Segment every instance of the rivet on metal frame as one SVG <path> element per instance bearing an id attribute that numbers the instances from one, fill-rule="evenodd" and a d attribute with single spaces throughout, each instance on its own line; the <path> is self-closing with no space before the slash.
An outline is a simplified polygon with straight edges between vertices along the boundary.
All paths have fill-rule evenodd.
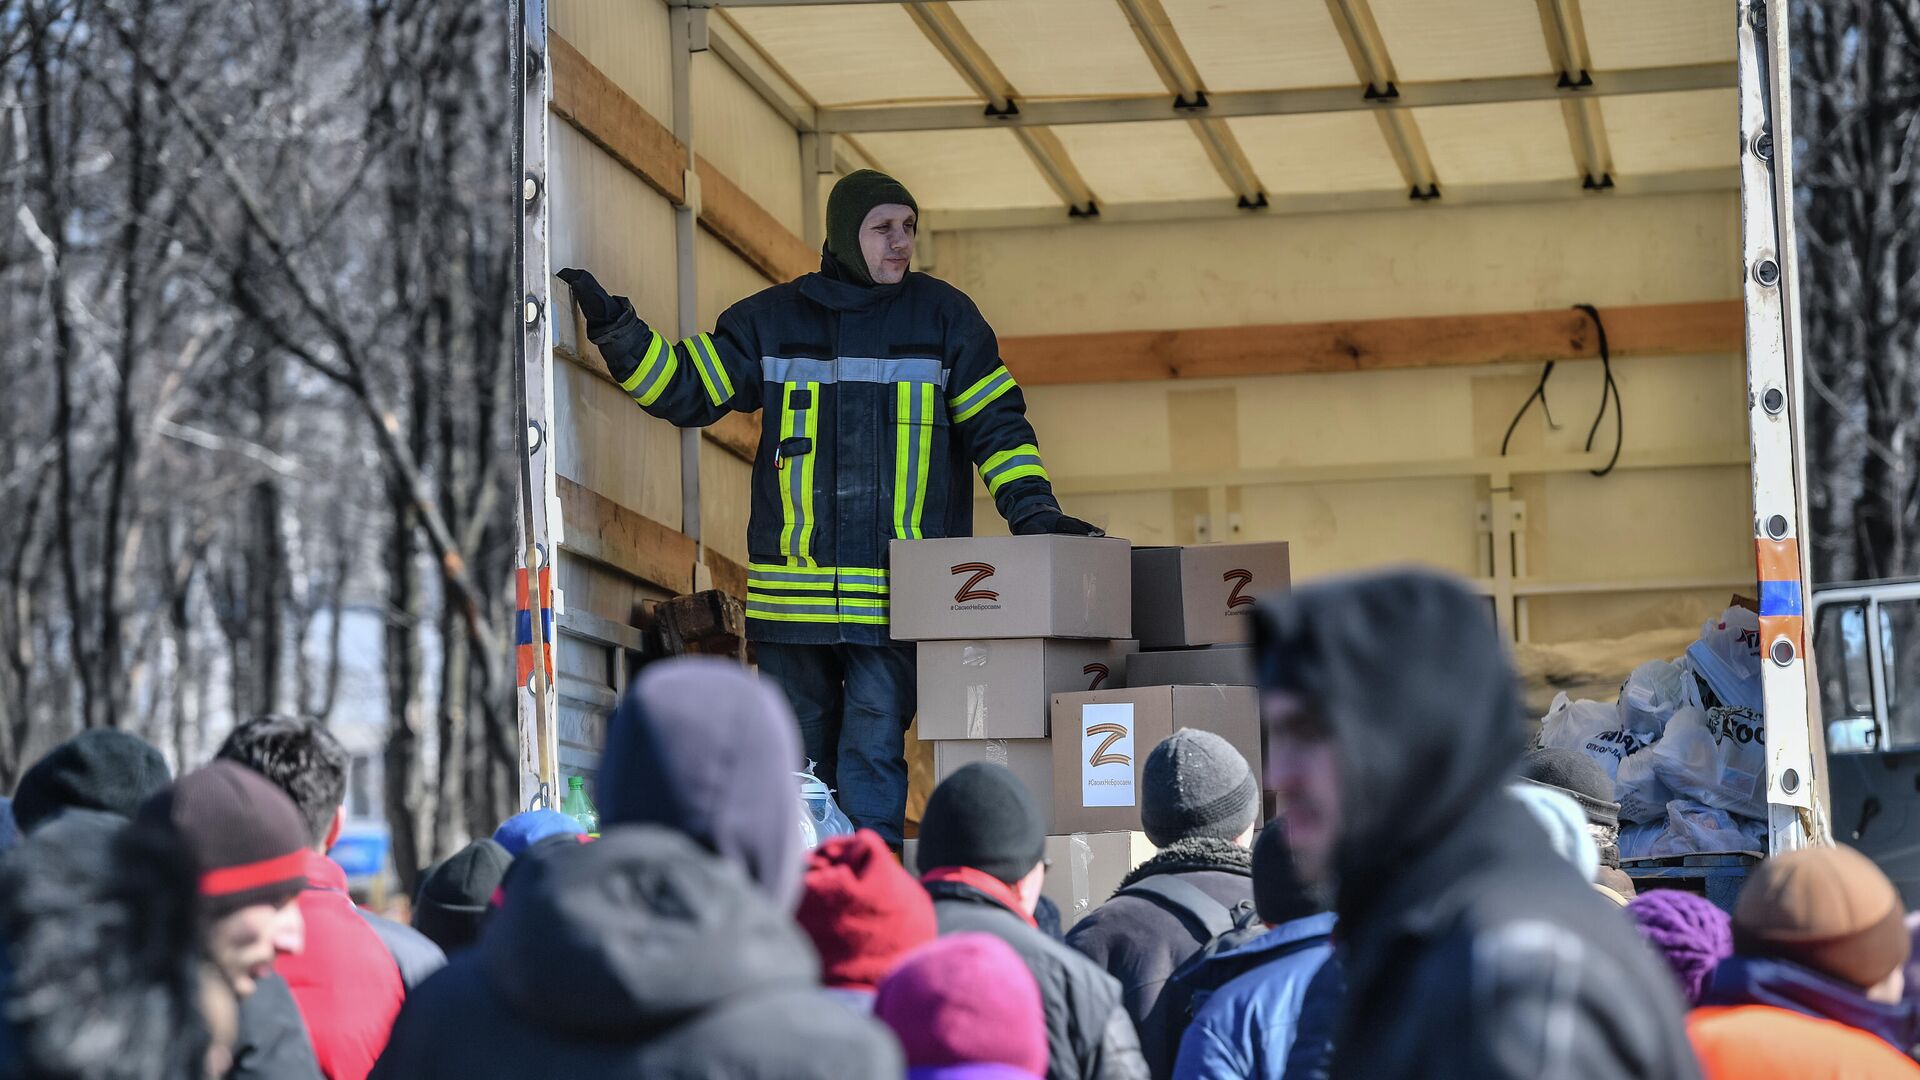
<path id="1" fill-rule="evenodd" d="M 540 317 L 542 308 L 539 299 L 529 295 L 524 301 L 524 320 L 527 326 L 531 326 L 537 323 Z"/>
<path id="2" fill-rule="evenodd" d="M 1763 259 L 1756 264 L 1753 271 L 1754 280 L 1763 286 L 1772 287 L 1779 281 L 1780 271 L 1778 263 L 1771 259 Z"/>
<path id="3" fill-rule="evenodd" d="M 1776 514 L 1768 518 L 1765 526 L 1767 535 L 1772 539 L 1778 541 L 1786 538 L 1789 526 L 1788 520 L 1784 515 Z"/>
<path id="4" fill-rule="evenodd" d="M 1775 639 L 1770 648 L 1769 653 L 1770 658 L 1775 665 L 1785 668 L 1795 660 L 1796 650 L 1792 642 L 1785 637 Z"/>
<path id="5" fill-rule="evenodd" d="M 1786 403 L 1784 391 L 1778 387 L 1770 386 L 1762 393 L 1762 407 L 1767 414 L 1777 416 L 1783 411 Z"/>

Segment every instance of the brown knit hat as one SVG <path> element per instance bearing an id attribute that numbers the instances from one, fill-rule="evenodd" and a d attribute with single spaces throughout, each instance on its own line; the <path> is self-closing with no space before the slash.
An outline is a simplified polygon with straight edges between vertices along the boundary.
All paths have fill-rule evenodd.
<path id="1" fill-rule="evenodd" d="M 181 838 L 195 860 L 203 912 L 216 919 L 253 904 L 281 902 L 300 893 L 306 884 L 307 829 L 294 804 L 275 784 L 250 769 L 230 761 L 217 761 L 186 775 L 148 801 L 140 811 L 139 820 L 168 828 Z"/>
<path id="2" fill-rule="evenodd" d="M 1797 850 L 1768 858 L 1754 870 L 1740 896 L 1733 917 L 1734 946 L 1737 954 L 1783 959 L 1800 964 L 1863 989 L 1873 987 L 1906 962 L 1912 949 L 1900 896 L 1885 874 L 1869 859 L 1852 848 L 1837 846 Z"/>

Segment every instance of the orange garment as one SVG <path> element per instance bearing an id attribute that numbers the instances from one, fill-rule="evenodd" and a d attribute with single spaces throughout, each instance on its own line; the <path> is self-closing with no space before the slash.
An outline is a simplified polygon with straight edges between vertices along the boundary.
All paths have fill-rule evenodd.
<path id="1" fill-rule="evenodd" d="M 1832 1021 L 1769 1006 L 1745 1006 L 1696 1008 L 1688 1017 L 1688 1032 L 1706 1080 L 1912 1080 L 1920 1077 L 1920 1065 L 1876 1035 Z"/>

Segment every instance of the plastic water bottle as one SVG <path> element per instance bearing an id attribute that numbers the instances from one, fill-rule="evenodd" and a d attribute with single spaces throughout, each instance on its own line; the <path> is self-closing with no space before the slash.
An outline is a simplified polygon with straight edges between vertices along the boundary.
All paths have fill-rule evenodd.
<path id="1" fill-rule="evenodd" d="M 561 812 L 574 818 L 588 835 L 597 836 L 600 831 L 597 811 L 584 790 L 584 777 L 572 776 L 568 778 L 568 791 L 560 807 Z"/>

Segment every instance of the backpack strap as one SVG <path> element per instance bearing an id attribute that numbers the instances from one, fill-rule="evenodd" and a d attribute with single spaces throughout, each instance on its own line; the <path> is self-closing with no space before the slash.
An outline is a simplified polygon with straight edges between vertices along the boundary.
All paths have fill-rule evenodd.
<path id="1" fill-rule="evenodd" d="M 1202 930 L 1201 941 L 1210 941 L 1234 927 L 1236 919 L 1229 908 L 1197 886 L 1173 876 L 1161 874 L 1146 878 L 1119 890 L 1118 895 L 1140 896 L 1153 901 Z"/>

